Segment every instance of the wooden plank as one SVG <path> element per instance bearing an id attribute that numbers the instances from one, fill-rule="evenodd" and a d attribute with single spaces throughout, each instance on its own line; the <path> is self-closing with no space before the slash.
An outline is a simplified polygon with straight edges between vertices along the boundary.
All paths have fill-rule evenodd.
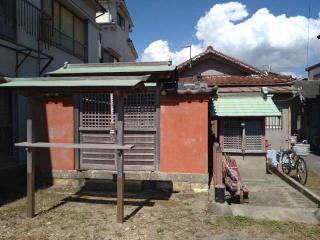
<path id="1" fill-rule="evenodd" d="M 80 149 L 110 149 L 117 150 L 115 149 L 124 150 L 128 150 L 133 148 L 135 146 L 130 144 L 126 145 L 110 144 L 85 144 L 65 143 L 52 143 L 40 142 L 30 143 L 26 142 L 22 142 L 20 143 L 16 143 L 15 146 L 17 147 L 36 148 L 61 148 Z"/>
<path id="2" fill-rule="evenodd" d="M 32 148 L 28 148 L 27 153 L 27 217 L 32 218 L 35 216 L 35 165 L 33 157 L 33 152 Z M 27 140 L 31 145 L 34 140 L 34 136 L 33 132 L 34 132 L 32 116 L 32 109 L 33 101 L 34 100 L 30 99 L 28 105 L 27 126 Z"/>
<path id="3" fill-rule="evenodd" d="M 123 150 L 119 149 L 117 151 L 117 160 L 116 158 L 117 166 L 117 222 L 119 223 L 123 223 L 124 219 L 124 177 L 123 173 L 124 169 L 124 163 L 123 159 L 124 157 Z M 124 144 L 124 98 L 122 94 L 119 94 L 116 99 L 117 99 L 117 142 L 120 146 Z"/>
<path id="4" fill-rule="evenodd" d="M 79 143 L 80 141 L 79 124 L 79 100 L 80 102 L 79 94 L 75 94 L 73 95 L 74 109 L 74 141 L 75 143 Z M 74 154 L 75 154 L 74 158 L 75 164 L 75 168 L 76 170 L 80 170 L 80 149 L 74 149 Z"/>
<path id="5" fill-rule="evenodd" d="M 161 113 L 160 115 L 161 108 L 160 101 L 161 91 L 161 87 L 159 82 L 158 81 L 155 95 L 156 99 L 156 114 L 155 118 L 156 122 L 156 141 L 155 148 L 156 146 L 155 157 L 155 168 L 156 170 L 160 170 L 160 119 Z"/>

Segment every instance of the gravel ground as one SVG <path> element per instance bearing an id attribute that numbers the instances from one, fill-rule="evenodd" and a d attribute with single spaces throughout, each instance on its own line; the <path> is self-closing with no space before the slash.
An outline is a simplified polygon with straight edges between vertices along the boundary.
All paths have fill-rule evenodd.
<path id="1" fill-rule="evenodd" d="M 221 217 L 207 212 L 208 195 L 204 193 L 196 193 L 187 192 L 173 193 L 154 191 L 149 190 L 142 193 L 136 193 L 126 194 L 126 201 L 125 210 L 126 222 L 122 224 L 116 224 L 116 205 L 115 193 L 97 192 L 79 192 L 75 189 L 57 188 L 51 188 L 39 191 L 36 193 L 38 215 L 33 219 L 26 219 L 25 214 L 25 199 L 20 199 L 10 203 L 0 206 L 0 239 L 42 240 L 47 239 L 53 240 L 68 239 L 84 239 L 88 240 L 99 239 L 229 239 L 320 239 L 320 225 L 309 225 L 271 221 L 259 221 L 244 217 Z"/>

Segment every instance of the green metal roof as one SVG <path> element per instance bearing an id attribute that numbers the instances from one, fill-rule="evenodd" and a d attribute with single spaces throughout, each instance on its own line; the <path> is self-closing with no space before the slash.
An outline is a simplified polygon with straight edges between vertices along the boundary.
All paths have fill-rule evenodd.
<path id="1" fill-rule="evenodd" d="M 48 72 L 47 75 L 55 76 L 56 75 L 62 75 L 85 74 L 92 75 L 95 74 L 104 74 L 127 73 L 138 73 L 145 72 L 149 73 L 156 72 L 170 72 L 175 70 L 176 66 L 172 65 L 171 62 L 133 62 L 129 63 L 123 62 L 117 63 L 100 63 L 78 64 L 71 64 L 65 63 L 65 65 L 57 70 L 52 72 Z"/>
<path id="2" fill-rule="evenodd" d="M 274 116 L 281 116 L 280 112 L 274 103 L 272 99 L 272 95 L 265 95 L 265 97 L 260 93 L 258 94 L 252 93 L 250 94 L 228 94 L 218 95 L 218 98 L 215 100 L 213 102 L 212 116 L 225 117 L 249 117 L 249 116 L 253 117 Z"/>
<path id="3" fill-rule="evenodd" d="M 151 76 L 147 75 L 144 76 L 106 76 L 84 77 L 48 77 L 26 78 L 4 78 L 7 82 L 0 84 L 0 88 L 13 88 L 36 87 L 131 87 L 135 86 L 141 82 L 145 82 Z"/>

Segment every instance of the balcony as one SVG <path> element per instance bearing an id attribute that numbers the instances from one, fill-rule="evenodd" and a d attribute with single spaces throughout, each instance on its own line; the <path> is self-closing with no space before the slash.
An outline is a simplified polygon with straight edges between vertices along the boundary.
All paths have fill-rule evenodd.
<path id="1" fill-rule="evenodd" d="M 41 50 L 49 47 L 51 41 L 52 29 L 52 18 L 46 14 L 39 8 L 26 0 L 0 0 L 0 35 L 5 38 L 13 41 L 17 41 L 17 31 L 18 29 L 22 30 L 36 39 L 36 41 L 41 42 Z"/>
<path id="2" fill-rule="evenodd" d="M 48 15 L 42 10 L 27 0 L 0 0 L 0 37 L 17 42 L 17 30 L 21 30 L 30 36 L 35 38 L 35 40 L 39 43 L 38 47 L 39 51 L 48 50 L 51 45 L 58 47 L 67 52 L 86 61 L 87 57 L 87 45 L 83 44 L 67 34 L 63 33 L 61 30 L 54 28 L 54 21 L 52 17 Z"/>
<path id="3" fill-rule="evenodd" d="M 57 47 L 61 48 L 65 51 L 68 52 L 73 55 L 84 60 L 88 59 L 87 58 L 87 46 L 76 40 L 72 37 L 55 28 L 53 28 L 53 31 L 52 44 Z"/>

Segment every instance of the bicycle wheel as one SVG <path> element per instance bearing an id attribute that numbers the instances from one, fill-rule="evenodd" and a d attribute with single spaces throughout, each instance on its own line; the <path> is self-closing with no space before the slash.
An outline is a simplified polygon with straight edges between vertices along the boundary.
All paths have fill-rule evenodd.
<path id="1" fill-rule="evenodd" d="M 291 162 L 289 154 L 286 153 L 282 155 L 281 161 L 281 165 L 282 171 L 286 174 L 290 174 L 291 170 Z"/>
<path id="2" fill-rule="evenodd" d="M 296 175 L 299 182 L 304 185 L 306 184 L 308 175 L 307 166 L 305 160 L 301 157 L 299 155 L 299 158 L 297 162 L 296 163 Z"/>

